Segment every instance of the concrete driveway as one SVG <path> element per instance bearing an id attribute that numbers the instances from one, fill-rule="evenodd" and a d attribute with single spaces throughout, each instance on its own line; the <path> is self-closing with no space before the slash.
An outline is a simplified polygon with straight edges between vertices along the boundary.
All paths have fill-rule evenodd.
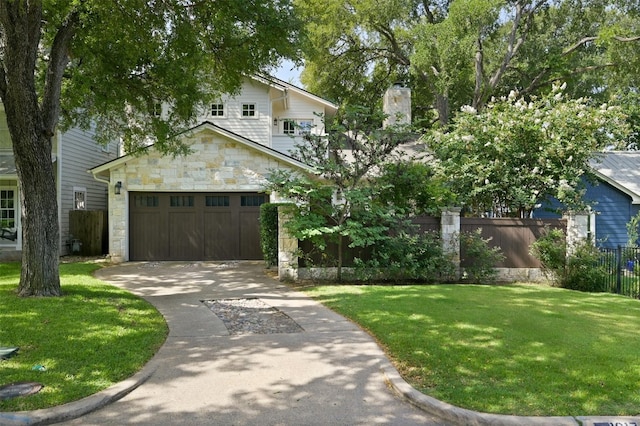
<path id="1" fill-rule="evenodd" d="M 353 324 L 302 294 L 265 275 L 262 262 L 156 262 L 152 263 L 128 263 L 98 270 L 98 278 L 127 289 L 151 302 L 165 317 L 170 329 L 168 339 L 147 367 L 156 370 L 146 382 L 121 399 L 97 411 L 65 423 L 69 425 L 258 425 L 432 425 L 445 424 L 398 397 L 386 386 L 381 368 L 392 368 L 384 354 L 370 336 Z M 231 334 L 222 321 L 202 300 L 233 300 L 246 298 L 258 301 L 287 314 L 303 331 L 293 332 Z"/>

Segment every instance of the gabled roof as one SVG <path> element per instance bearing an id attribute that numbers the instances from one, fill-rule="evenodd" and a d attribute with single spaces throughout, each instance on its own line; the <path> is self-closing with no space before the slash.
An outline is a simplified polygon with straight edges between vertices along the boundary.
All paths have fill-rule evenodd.
<path id="1" fill-rule="evenodd" d="M 303 96 L 322 105 L 333 113 L 337 112 L 338 106 L 331 102 L 303 89 L 272 76 L 264 75 L 255 75 L 251 77 L 257 81 L 275 88 L 285 93 L 288 91 L 294 92 Z"/>
<path id="2" fill-rule="evenodd" d="M 292 157 L 281 152 L 268 147 L 216 125 L 208 121 L 206 121 L 178 135 L 180 137 L 188 137 L 193 134 L 201 131 L 207 129 L 219 134 L 251 149 L 281 161 L 295 168 L 301 169 L 305 171 L 312 172 L 312 168 L 308 165 L 299 161 Z M 97 166 L 88 170 L 95 176 L 107 171 L 124 163 L 134 157 L 134 155 L 128 154 Z M 154 147 L 151 145 L 145 149 Z"/>
<path id="3" fill-rule="evenodd" d="M 640 204 L 640 151 L 609 151 L 600 155 L 595 159 L 591 161 L 591 165 L 597 177 L 606 182 L 632 198 L 632 204 Z"/>

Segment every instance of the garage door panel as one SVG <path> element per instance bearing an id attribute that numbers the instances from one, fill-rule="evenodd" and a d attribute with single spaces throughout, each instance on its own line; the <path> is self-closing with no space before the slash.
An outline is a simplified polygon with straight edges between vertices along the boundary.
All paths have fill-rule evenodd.
<path id="1" fill-rule="evenodd" d="M 131 260 L 165 260 L 169 258 L 169 251 L 168 253 L 169 241 L 168 236 L 162 215 L 160 211 L 154 212 L 134 212 L 131 216 L 130 239 L 130 256 Z"/>
<path id="2" fill-rule="evenodd" d="M 239 231 L 240 251 L 239 255 L 241 259 L 262 259 L 262 253 L 260 245 L 259 211 L 252 209 L 252 211 L 241 211 L 239 215 Z"/>
<path id="3" fill-rule="evenodd" d="M 230 210 L 225 211 L 209 212 L 204 213 L 204 255 L 205 259 L 214 260 L 227 260 L 238 259 L 237 228 L 237 223 L 234 223 L 234 213 Z"/>
<path id="4" fill-rule="evenodd" d="M 260 244 L 259 205 L 264 199 L 264 195 L 252 193 L 142 193 L 130 192 L 130 260 L 255 260 L 262 259 Z"/>
<path id="5" fill-rule="evenodd" d="M 202 260 L 202 242 L 201 223 L 198 219 L 198 214 L 194 211 L 189 212 L 169 212 L 169 258 L 172 260 Z"/>

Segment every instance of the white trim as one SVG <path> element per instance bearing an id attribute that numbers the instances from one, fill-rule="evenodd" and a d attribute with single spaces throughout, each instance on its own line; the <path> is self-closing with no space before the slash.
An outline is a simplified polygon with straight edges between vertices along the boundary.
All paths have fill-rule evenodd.
<path id="1" fill-rule="evenodd" d="M 632 200 L 632 204 L 636 205 L 640 204 L 640 195 L 630 190 L 629 189 L 610 177 L 604 174 L 596 169 L 594 169 L 594 172 L 598 178 L 624 193 L 629 196 Z"/>

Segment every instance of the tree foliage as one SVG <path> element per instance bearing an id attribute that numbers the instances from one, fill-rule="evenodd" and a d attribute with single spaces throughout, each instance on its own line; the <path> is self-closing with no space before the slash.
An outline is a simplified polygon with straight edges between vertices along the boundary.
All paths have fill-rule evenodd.
<path id="1" fill-rule="evenodd" d="M 403 80 L 412 88 L 414 96 L 414 117 L 424 120 L 425 127 L 435 120 L 446 126 L 462 105 L 470 105 L 480 111 L 492 97 L 505 96 L 512 90 L 531 95 L 539 95 L 550 90 L 553 82 L 568 82 L 567 92 L 573 96 L 600 96 L 604 99 L 618 89 L 636 88 L 640 48 L 638 7 L 634 2 L 601 0 L 516 0 L 458 0 L 450 2 L 409 0 L 297 0 L 307 23 L 308 34 L 302 80 L 310 90 L 339 102 L 356 102 L 374 104 L 379 101 L 385 88 L 397 80 Z"/>
<path id="2" fill-rule="evenodd" d="M 628 127 L 620 108 L 606 105 L 593 106 L 587 98 L 569 99 L 564 92 L 564 86 L 555 85 L 552 92 L 544 96 L 527 98 L 515 94 L 490 102 L 481 113 L 468 106 L 457 118 L 450 132 L 432 132 L 427 143 L 436 153 L 441 174 L 449 178 L 454 191 L 460 198 L 467 212 L 477 215 L 514 216 L 526 217 L 540 201 L 552 196 L 570 207 L 580 207 L 582 200 L 580 186 L 583 178 L 589 175 L 589 162 L 597 152 L 624 141 Z"/>
<path id="3" fill-rule="evenodd" d="M 296 56 L 300 25 L 290 1 L 284 0 L 229 2 L 186 2 L 178 0 L 62 0 L 28 1 L 0 0 L 0 98 L 3 102 L 13 146 L 20 189 L 23 239 L 23 265 L 19 290 L 21 295 L 59 295 L 58 259 L 60 242 L 54 174 L 51 161 L 52 137 L 58 128 L 76 125 L 86 128 L 94 124 L 102 140 L 122 139 L 130 152 L 145 143 L 154 142 L 160 151 L 177 153 L 186 151 L 172 136 L 189 125 L 198 108 L 225 92 L 232 93 L 237 90 L 244 75 L 266 70 L 284 56 Z M 155 114 L 156 105 L 161 102 L 171 105 L 170 111 L 161 117 Z"/>
<path id="4" fill-rule="evenodd" d="M 341 279 L 344 237 L 349 237 L 351 246 L 367 247 L 374 244 L 376 240 L 389 229 L 389 215 L 379 209 L 380 205 L 375 203 L 377 188 L 370 184 L 370 180 L 384 163 L 390 161 L 396 148 L 413 135 L 406 126 L 380 127 L 385 114 L 360 107 L 345 107 L 331 120 L 323 119 L 327 136 L 306 134 L 303 142 L 296 145 L 293 156 L 312 167 L 318 175 L 316 179 L 286 171 L 277 171 L 270 177 L 268 189 L 276 192 L 305 206 L 289 225 L 293 235 L 303 240 L 311 240 L 315 246 L 324 249 L 329 241 L 338 245 L 338 279 Z M 378 217 L 378 222 L 369 220 L 372 215 Z M 382 220 L 382 216 L 387 216 L 387 220 Z"/>

